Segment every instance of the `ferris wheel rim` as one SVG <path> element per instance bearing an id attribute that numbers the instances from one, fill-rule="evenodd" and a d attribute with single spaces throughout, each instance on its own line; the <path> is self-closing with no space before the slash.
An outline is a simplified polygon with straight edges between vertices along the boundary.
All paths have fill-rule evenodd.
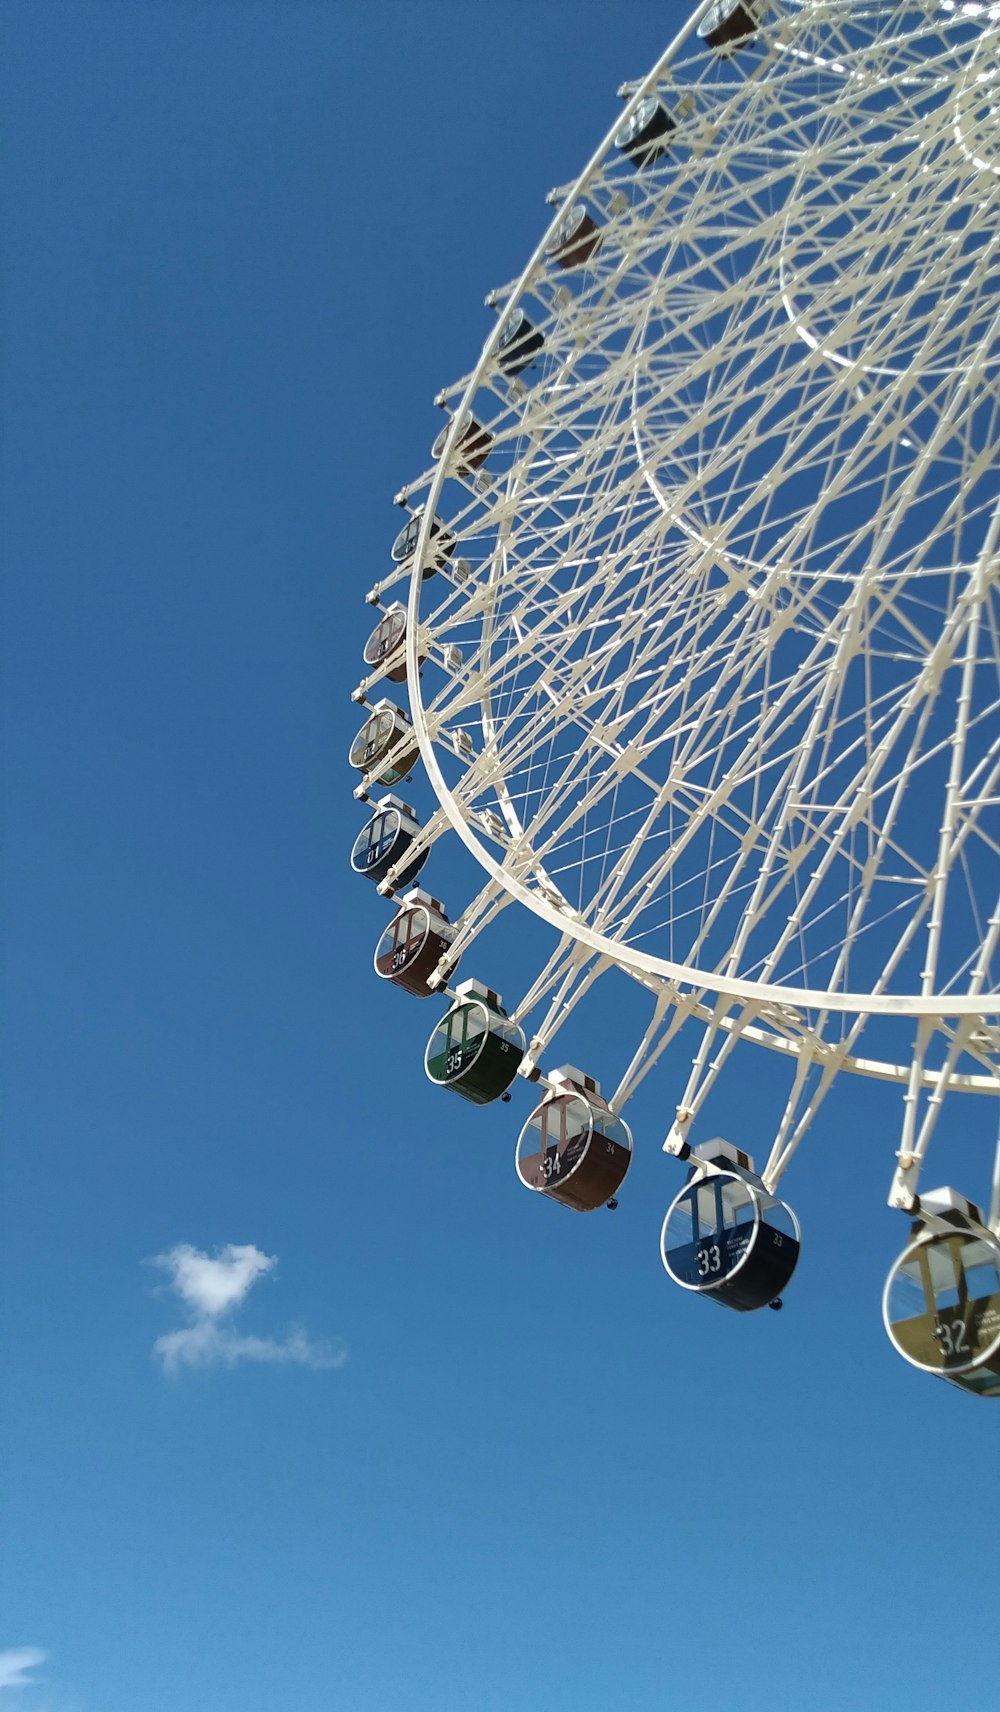
<path id="1" fill-rule="evenodd" d="M 504 294 L 504 306 L 458 399 L 426 494 L 411 572 L 407 607 L 406 656 L 414 734 L 434 793 L 451 826 L 485 873 L 513 900 L 529 910 L 560 935 L 569 935 L 596 957 L 603 957 L 649 985 L 668 984 L 710 993 L 752 1007 L 784 1005 L 862 1017 L 876 1016 L 930 1020 L 1000 1017 L 1000 993 L 838 991 L 720 973 L 688 962 L 661 957 L 595 931 L 565 899 L 559 906 L 502 865 L 472 827 L 445 778 L 427 720 L 417 667 L 422 570 L 438 502 L 448 475 L 449 459 L 461 436 L 463 424 L 494 361 L 506 317 L 519 306 L 551 244 L 556 228 L 579 200 L 604 161 L 621 126 L 656 85 L 712 7 L 713 0 L 699 0 L 672 41 L 643 79 L 630 85 L 630 99 L 570 188 L 549 197 L 555 213 L 514 284 Z M 514 838 L 524 838 L 524 827 L 512 804 L 506 805 L 500 802 Z M 941 0 L 933 9 L 948 14 L 958 9 Z M 532 873 L 544 877 L 542 862 L 533 857 Z M 992 20 L 997 10 L 985 4 L 980 10 Z M 804 10 L 810 0 L 793 0 L 796 10 Z M 484 729 L 491 716 L 484 700 Z M 562 898 L 559 888 L 549 879 L 550 889 Z"/>

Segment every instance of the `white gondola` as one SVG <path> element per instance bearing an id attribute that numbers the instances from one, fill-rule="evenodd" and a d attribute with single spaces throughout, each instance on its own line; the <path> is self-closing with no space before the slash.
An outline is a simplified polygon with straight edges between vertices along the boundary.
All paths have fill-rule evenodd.
<path id="1" fill-rule="evenodd" d="M 667 1212 L 661 1232 L 661 1257 L 667 1273 L 681 1286 L 742 1313 L 777 1303 L 794 1270 L 800 1253 L 800 1230 L 793 1211 L 765 1188 L 748 1155 L 719 1138 L 693 1150 L 690 1178 Z"/>
<path id="2" fill-rule="evenodd" d="M 945 1188 L 922 1195 L 911 1241 L 888 1275 L 883 1300 L 883 1319 L 891 1342 L 909 1364 L 980 1396 L 1000 1396 L 1000 1241 L 985 1225 L 980 1209 L 953 1190 Z"/>
<path id="3" fill-rule="evenodd" d="M 551 1073 L 552 1087 L 524 1125 L 517 1145 L 516 1168 L 522 1184 L 580 1212 L 592 1211 L 613 1201 L 628 1171 L 632 1155 L 632 1135 L 627 1125 L 615 1115 L 601 1095 L 598 1082 L 570 1065 Z"/>
<path id="4" fill-rule="evenodd" d="M 387 785 L 395 783 L 409 774 L 419 757 L 419 748 L 410 722 L 402 711 L 388 700 L 382 699 L 371 708 L 368 718 L 352 743 L 349 756 L 350 764 L 368 777 Z"/>

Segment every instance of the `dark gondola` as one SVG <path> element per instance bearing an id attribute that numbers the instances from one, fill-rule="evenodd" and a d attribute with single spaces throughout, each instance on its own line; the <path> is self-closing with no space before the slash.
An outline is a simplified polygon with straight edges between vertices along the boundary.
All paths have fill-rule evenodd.
<path id="1" fill-rule="evenodd" d="M 499 367 L 506 375 L 515 376 L 530 366 L 544 344 L 544 337 L 541 331 L 534 326 L 522 308 L 515 308 L 506 317 L 501 328 L 496 348 L 496 359 Z"/>
<path id="2" fill-rule="evenodd" d="M 661 1234 L 661 1257 L 668 1274 L 680 1285 L 739 1312 L 753 1311 L 774 1302 L 791 1279 L 800 1253 L 799 1227 L 791 1209 L 769 1192 L 750 1166 L 746 1154 L 718 1140 L 693 1150 L 695 1161 L 686 1184 L 668 1210 Z"/>
<path id="3" fill-rule="evenodd" d="M 656 163 L 667 151 L 671 136 L 677 124 L 654 95 L 647 95 L 640 100 L 632 112 L 615 133 L 614 145 L 638 171 Z"/>

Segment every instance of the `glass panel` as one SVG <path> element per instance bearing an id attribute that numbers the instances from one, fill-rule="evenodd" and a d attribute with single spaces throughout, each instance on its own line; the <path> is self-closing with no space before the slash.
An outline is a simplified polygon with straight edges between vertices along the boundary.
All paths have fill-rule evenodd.
<path id="1" fill-rule="evenodd" d="M 632 1138 L 628 1125 L 622 1120 L 607 1113 L 603 1113 L 595 1119 L 595 1129 L 601 1136 L 630 1151 L 632 1147 Z"/>
<path id="2" fill-rule="evenodd" d="M 684 1188 L 671 1208 L 665 1222 L 662 1246 L 663 1261 L 672 1276 L 689 1287 L 711 1289 L 723 1283 L 741 1264 L 756 1235 L 758 1204 L 754 1191 L 743 1180 L 724 1173 L 713 1173 Z"/>
<path id="3" fill-rule="evenodd" d="M 517 1153 L 518 1171 L 524 1181 L 536 1188 L 555 1185 L 574 1171 L 585 1154 L 592 1134 L 592 1114 L 588 1102 L 575 1095 L 560 1095 L 545 1102 L 531 1116 L 521 1132 Z"/>
<path id="4" fill-rule="evenodd" d="M 375 665 L 396 647 L 401 640 L 405 631 L 406 615 L 401 611 L 396 611 L 385 616 L 373 632 L 364 650 L 365 663 Z"/>
<path id="5" fill-rule="evenodd" d="M 724 1178 L 721 1187 L 722 1227 L 726 1229 L 733 1229 L 744 1224 L 754 1222 L 756 1215 L 756 1201 L 752 1191 L 741 1178 Z"/>
<path id="6" fill-rule="evenodd" d="M 425 1060 L 428 1072 L 435 1081 L 445 1082 L 456 1080 L 465 1075 L 480 1055 L 485 1035 L 489 1034 L 491 1015 L 480 1001 L 471 1001 L 452 1009 L 434 1032 L 428 1047 Z"/>
<path id="7" fill-rule="evenodd" d="M 766 1197 L 763 1202 L 761 1213 L 763 1223 L 773 1232 L 777 1232 L 782 1238 L 798 1242 L 799 1235 L 795 1219 L 789 1207 L 777 1198 Z"/>
<path id="8" fill-rule="evenodd" d="M 385 859 L 395 842 L 399 832 L 399 815 L 397 810 L 391 809 L 381 812 L 370 820 L 356 838 L 351 857 L 352 865 L 358 872 L 365 872 Z"/>
<path id="9" fill-rule="evenodd" d="M 429 914 L 423 906 L 416 906 L 402 912 L 393 919 L 380 938 L 375 953 L 375 965 L 378 973 L 389 978 L 405 969 L 419 954 L 426 940 L 429 929 Z"/>

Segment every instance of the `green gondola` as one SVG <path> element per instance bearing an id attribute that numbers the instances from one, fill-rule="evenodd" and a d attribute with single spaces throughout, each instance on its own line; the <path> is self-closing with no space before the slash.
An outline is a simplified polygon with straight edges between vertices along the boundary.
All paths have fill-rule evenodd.
<path id="1" fill-rule="evenodd" d="M 470 979 L 457 987 L 457 999 L 433 1032 L 425 1052 L 425 1069 L 430 1080 L 440 1086 L 451 1089 L 477 1105 L 488 1103 L 505 1093 L 516 1074 L 527 1047 L 523 1031 L 508 1018 L 498 994 Z"/>

